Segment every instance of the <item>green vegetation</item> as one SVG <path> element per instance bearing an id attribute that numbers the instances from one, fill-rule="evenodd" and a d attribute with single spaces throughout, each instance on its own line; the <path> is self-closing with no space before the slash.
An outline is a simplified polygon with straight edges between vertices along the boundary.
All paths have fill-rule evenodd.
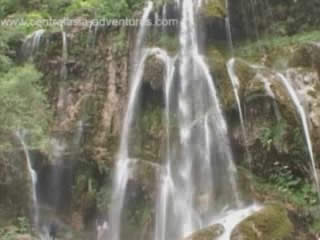
<path id="1" fill-rule="evenodd" d="M 275 36 L 262 39 L 256 42 L 251 43 L 247 43 L 240 45 L 236 48 L 236 52 L 235 55 L 242 58 L 248 59 L 253 61 L 258 60 L 263 57 L 265 53 L 271 54 L 274 53 L 279 55 L 283 53 L 288 50 L 288 47 L 294 47 L 300 44 L 312 42 L 316 41 L 320 41 L 320 31 L 312 31 L 310 32 L 305 32 L 301 33 L 291 36 Z"/>
<path id="2" fill-rule="evenodd" d="M 11 134 L 19 129 L 26 129 L 29 133 L 28 143 L 31 147 L 45 150 L 53 115 L 50 109 L 48 95 L 52 98 L 52 102 L 56 102 L 57 94 L 54 88 L 61 83 L 56 82 L 59 71 L 60 35 L 51 36 L 49 48 L 58 51 L 45 52 L 49 61 L 43 61 L 43 66 L 48 62 L 57 68 L 49 71 L 49 76 L 42 74 L 33 63 L 23 63 L 19 56 L 19 51 L 23 39 L 29 34 L 42 26 L 19 25 L 15 27 L 9 26 L 0 29 L 0 153 L 13 150 Z M 299 128 L 291 128 L 284 119 L 260 130 L 259 140 L 262 145 L 261 158 L 257 157 L 252 161 L 260 162 L 266 173 L 260 178 L 252 178 L 257 194 L 268 200 L 274 200 L 305 209 L 313 207 L 319 203 L 316 192 L 309 178 L 308 161 L 303 134 Z M 145 0 L 0 0 L 0 19 L 22 19 L 26 21 L 55 18 L 60 19 L 64 17 L 85 19 L 102 18 L 115 19 L 137 17 L 141 12 Z M 130 46 L 127 41 L 128 31 L 124 28 L 113 31 L 99 31 L 99 42 L 91 55 L 102 60 L 84 61 L 87 56 L 87 29 L 78 28 L 70 31 L 69 39 L 70 73 L 74 77 L 68 79 L 75 95 L 83 94 L 87 90 L 85 85 L 79 87 L 76 81 L 79 77 L 78 71 L 92 74 L 87 78 L 81 75 L 82 82 L 94 80 L 91 94 L 104 101 L 109 59 L 104 60 L 110 48 L 117 55 L 125 58 Z M 154 88 L 150 81 L 143 85 L 143 109 L 136 122 L 133 152 L 134 157 L 151 162 L 157 162 L 165 151 L 165 135 L 163 109 L 162 84 Z M 93 212 L 105 213 L 110 209 L 111 193 L 111 184 L 102 181 L 102 174 L 110 174 L 110 162 L 101 161 L 95 166 L 85 165 L 74 177 L 72 206 L 81 214 L 89 216 Z M 238 44 L 235 56 L 255 61 L 270 56 L 287 57 L 288 50 L 302 44 L 320 40 L 320 31 L 306 32 L 287 37 L 287 26 L 273 24 L 279 34 L 275 37 L 264 38 L 255 43 Z M 138 168 L 143 170 L 137 172 L 137 181 L 133 183 L 139 187 L 136 195 L 131 202 L 135 203 L 124 215 L 134 233 L 143 225 L 152 224 L 147 222 L 153 217 L 153 207 L 150 202 L 155 185 L 153 168 Z M 270 237 L 260 239 L 281 239 L 291 233 L 292 226 L 283 207 L 271 206 L 261 215 L 255 215 L 242 225 L 252 234 L 252 223 L 256 224 L 257 229 Z M 214 47 L 204 47 L 208 62 L 216 78 L 219 95 L 224 97 L 220 100 L 228 109 L 235 101 L 226 70 L 226 43 L 214 43 Z M 148 43 L 166 49 L 173 55 L 179 47 L 179 39 L 170 31 L 154 35 L 155 30 L 151 35 Z M 26 219 L 22 218 L 14 223 L 17 227 L 0 228 L 0 239 L 9 240 L 16 239 L 16 234 L 25 234 L 31 231 Z M 223 0 L 209 0 L 206 8 L 202 10 L 203 22 L 207 18 L 222 18 L 227 15 Z M 241 64 L 237 65 L 243 89 L 248 89 L 249 81 L 256 72 Z M 92 135 L 100 131 L 98 106 L 83 111 L 98 120 L 85 126 Z M 118 145 L 117 136 L 108 136 L 109 138 L 102 150 L 108 151 L 108 159 L 114 160 L 113 154 Z M 16 168 L 16 164 L 6 154 L 0 161 L 0 169 L 8 163 Z M 171 117 L 172 131 L 176 128 L 177 116 L 173 113 Z M 97 156 L 91 156 L 84 147 L 83 154 L 94 162 Z M 115 85 L 117 93 L 123 90 L 118 81 Z M 320 223 L 315 221 L 313 227 L 316 231 L 320 229 Z M 205 237 L 213 231 L 203 231 L 200 238 Z M 89 133 L 85 133 L 85 144 L 89 144 Z M 161 1 L 155 1 L 156 9 L 160 10 Z M 52 90 L 49 95 L 43 86 L 50 86 Z M 277 147 L 278 158 L 271 159 Z M 8 185 L 8 193 L 13 188 L 5 181 L 0 181 Z M 114 72 L 118 80 L 119 73 L 121 69 Z M 93 171 L 85 170 L 99 168 L 100 172 Z M 215 20 L 209 26 L 214 30 Z M 93 98 L 91 106 L 98 105 Z M 151 74 L 155 76 L 157 72 L 152 70 Z M 57 30 L 45 26 L 50 31 Z M 95 148 L 94 143 L 88 147 Z M 93 55 L 102 51 L 101 55 Z M 267 60 L 274 63 L 273 58 Z M 268 163 L 263 162 L 264 156 Z M 171 134 L 173 140 L 176 134 Z M 114 57 L 115 64 L 119 64 Z M 100 85 L 100 78 L 104 85 Z M 104 45 L 104 49 L 99 45 Z"/>
<path id="3" fill-rule="evenodd" d="M 11 68 L 6 72 L 0 74 L 0 106 L 1 104 L 0 113 L 0 120 L 1 124 L 0 128 L 0 132 L 5 135 L 10 134 L 19 129 L 27 129 L 31 135 L 33 140 L 32 143 L 39 146 L 43 143 L 42 141 L 46 135 L 50 118 L 50 112 L 49 114 L 47 99 L 44 91 L 39 82 L 42 75 L 31 65 L 27 65 L 25 66 L 20 66 Z M 0 147 L 7 147 L 8 142 L 3 139 L 2 143 Z"/>
<path id="4" fill-rule="evenodd" d="M 5 240 L 16 240 L 18 235 L 22 235 L 30 233 L 31 229 L 30 223 L 29 223 L 27 218 L 23 217 L 18 217 L 16 221 L 16 225 L 15 226 L 11 226 L 0 228 L 0 239 Z"/>
<path id="5" fill-rule="evenodd" d="M 176 37 L 171 36 L 168 34 L 161 34 L 161 36 L 156 41 L 151 44 L 153 44 L 160 47 L 168 50 L 169 52 L 176 53 L 177 50 L 179 46 L 179 39 Z"/>
<path id="6" fill-rule="evenodd" d="M 270 151 L 271 146 L 276 143 L 282 141 L 286 131 L 287 125 L 287 123 L 283 120 L 280 121 L 275 124 L 275 125 L 270 128 L 263 128 L 261 132 L 260 139 L 263 145 L 266 150 Z"/>
<path id="7" fill-rule="evenodd" d="M 288 170 L 282 169 L 283 173 L 279 176 L 273 175 L 269 181 L 265 179 L 255 177 L 253 182 L 255 189 L 259 195 L 265 196 L 269 199 L 280 201 L 284 203 L 288 203 L 293 205 L 306 211 L 310 208 L 314 206 L 318 203 L 318 197 L 313 185 L 307 182 L 304 182 L 301 178 L 297 178 Z"/>
<path id="8" fill-rule="evenodd" d="M 232 235 L 230 239 L 235 240 L 243 239 L 241 240 L 270 240 L 268 239 L 281 240 L 290 239 L 291 235 L 294 231 L 293 225 L 288 217 L 287 210 L 283 206 L 276 204 L 271 204 L 266 206 L 260 211 L 256 213 L 249 217 L 237 226 Z"/>
<path id="9" fill-rule="evenodd" d="M 183 240 L 213 240 L 217 239 L 224 233 L 224 229 L 223 225 L 217 224 L 216 224 L 200 230 L 192 234 L 188 237 Z"/>
<path id="10" fill-rule="evenodd" d="M 139 9 L 144 2 L 143 0 L 121 0 L 117 1 L 109 0 L 1 0 L 0 14 L 0 18 L 13 14 L 17 14 L 28 13 L 36 11 L 42 15 L 49 17 L 76 16 L 82 15 L 83 16 L 91 16 L 111 18 L 117 18 L 130 17 L 135 11 Z"/>
<path id="11" fill-rule="evenodd" d="M 223 0 L 211 0 L 207 2 L 201 10 L 203 15 L 206 17 L 215 17 L 224 18 L 227 14 L 225 7 L 225 1 Z"/>
<path id="12" fill-rule="evenodd" d="M 289 131 L 289 125 L 285 120 L 281 120 L 271 128 L 263 128 L 261 132 L 260 140 L 266 152 L 271 152 L 272 147 L 279 146 L 276 148 L 286 155 L 286 159 L 275 159 L 268 168 L 269 168 L 268 177 L 264 179 L 264 184 L 271 185 L 279 192 L 284 194 L 291 199 L 291 201 L 300 206 L 311 206 L 318 203 L 318 196 L 311 182 L 314 179 L 306 179 L 309 174 L 309 169 L 305 167 L 305 161 L 309 158 L 306 147 L 302 130 L 296 127 L 293 131 Z M 259 179 L 258 182 L 262 182 Z"/>

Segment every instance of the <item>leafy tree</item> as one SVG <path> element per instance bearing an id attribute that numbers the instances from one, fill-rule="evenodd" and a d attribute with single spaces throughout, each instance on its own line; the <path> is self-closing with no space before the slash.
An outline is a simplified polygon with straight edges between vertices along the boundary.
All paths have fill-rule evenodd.
<path id="1" fill-rule="evenodd" d="M 120 0 L 116 1 L 110 0 L 101 0 L 101 2 L 100 15 L 109 18 L 121 18 L 128 17 L 132 16 L 133 12 L 139 8 L 143 3 L 145 1 L 141 0 L 134 0 L 136 1 L 130 0 Z"/>
<path id="2" fill-rule="evenodd" d="M 20 67 L 13 67 L 8 72 L 0 74 L 0 130 L 1 136 L 5 137 L 2 141 L 2 145 L 6 145 L 10 143 L 6 141 L 6 136 L 10 135 L 15 131 L 19 129 L 27 129 L 32 137 L 32 142 L 34 145 L 41 146 L 46 135 L 50 118 L 50 114 L 45 93 L 42 87 L 40 86 L 39 81 L 42 75 L 31 65 L 28 65 Z"/>

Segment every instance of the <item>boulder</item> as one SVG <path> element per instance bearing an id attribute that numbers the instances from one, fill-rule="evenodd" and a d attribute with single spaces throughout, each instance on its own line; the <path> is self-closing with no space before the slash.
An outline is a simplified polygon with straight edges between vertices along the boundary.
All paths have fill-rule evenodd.
<path id="1" fill-rule="evenodd" d="M 156 196 L 156 188 L 157 184 L 156 184 L 159 174 L 161 170 L 161 166 L 155 163 L 150 162 L 148 161 L 140 160 L 136 160 L 136 170 L 135 174 L 133 174 L 129 180 L 135 184 L 135 185 L 139 186 L 146 195 L 147 199 L 154 199 Z"/>
<path id="2" fill-rule="evenodd" d="M 152 89 L 155 90 L 160 90 L 163 85 L 163 80 L 164 78 L 166 73 L 164 72 L 166 71 L 164 63 L 161 60 L 154 56 L 152 56 L 147 59 L 145 67 L 145 71 L 143 79 L 144 82 L 149 83 Z"/>
<path id="3" fill-rule="evenodd" d="M 223 226 L 220 224 L 216 224 L 200 230 L 196 232 L 185 238 L 183 239 L 186 240 L 213 240 L 217 239 L 223 234 L 225 230 Z"/>
<path id="4" fill-rule="evenodd" d="M 288 212 L 283 206 L 275 204 L 266 205 L 265 208 L 249 217 L 236 226 L 231 235 L 231 240 L 282 240 L 289 239 L 294 231 L 294 227 L 288 216 Z"/>
<path id="5" fill-rule="evenodd" d="M 226 5 L 224 0 L 209 0 L 204 3 L 201 9 L 202 16 L 206 18 L 223 18 L 227 15 L 227 11 L 225 7 Z"/>
<path id="6" fill-rule="evenodd" d="M 16 240 L 33 240 L 34 239 L 31 235 L 25 234 L 20 234 L 22 235 L 17 235 L 16 238 Z"/>

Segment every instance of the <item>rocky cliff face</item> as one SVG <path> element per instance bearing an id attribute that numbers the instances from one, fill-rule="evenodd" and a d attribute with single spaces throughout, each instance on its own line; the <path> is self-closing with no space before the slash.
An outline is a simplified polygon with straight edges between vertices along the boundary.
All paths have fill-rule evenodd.
<path id="1" fill-rule="evenodd" d="M 123 115 L 126 110 L 130 77 L 132 48 L 134 46 L 135 30 L 99 28 L 96 35 L 85 28 L 71 28 L 65 30 L 67 34 L 68 52 L 67 59 L 62 56 L 62 36 L 60 32 L 47 33 L 42 48 L 34 58 L 37 68 L 44 74 L 43 81 L 46 85 L 55 117 L 51 127 L 53 140 L 47 156 L 36 151 L 35 167 L 39 172 L 39 195 L 43 204 L 52 204 L 46 178 L 59 171 L 62 184 L 67 185 L 60 194 L 68 197 L 68 204 L 59 206 L 59 215 L 71 215 L 66 220 L 76 230 L 94 229 L 96 219 L 104 216 L 109 207 L 111 187 L 111 170 L 114 165 L 118 147 Z M 320 152 L 320 109 L 318 92 L 320 71 L 319 44 L 315 42 L 304 44 L 289 44 L 288 48 L 281 47 L 272 49 L 263 45 L 264 50 L 253 56 L 241 55 L 237 58 L 236 71 L 240 84 L 239 91 L 247 126 L 248 140 L 243 138 L 231 82 L 227 72 L 226 63 L 230 55 L 227 48 L 224 17 L 228 14 L 223 0 L 207 1 L 201 17 L 202 27 L 209 30 L 204 42 L 203 51 L 211 68 L 228 121 L 229 129 L 237 164 L 246 167 L 252 171 L 244 179 L 253 174 L 276 185 L 282 180 L 291 182 L 282 194 L 286 194 L 294 187 L 299 187 L 311 182 L 308 160 L 300 122 L 293 104 L 275 72 L 282 71 L 289 77 L 297 89 L 310 117 L 310 123 L 315 152 Z M 164 66 L 153 57 L 147 60 L 141 99 L 143 117 L 138 120 L 141 127 L 140 147 L 136 154 L 139 164 L 139 173 L 129 181 L 130 200 L 137 202 L 137 206 L 132 206 L 126 216 L 132 223 L 131 229 L 144 226 L 143 236 L 150 236 L 154 206 L 149 204 L 156 198 L 154 182 L 159 168 L 157 164 L 163 151 L 163 98 L 161 90 L 163 86 Z M 242 1 L 230 1 L 231 7 L 230 11 L 233 34 L 236 42 L 257 37 L 259 33 L 248 30 L 257 28 L 264 33 L 274 32 L 273 26 L 267 24 L 271 13 L 277 17 L 274 24 L 279 23 L 283 28 L 278 28 L 282 35 L 293 33 L 291 19 L 280 9 L 289 6 L 288 11 L 297 15 L 299 28 L 304 29 L 302 21 L 305 17 L 300 15 L 297 9 L 302 3 L 293 4 L 289 1 L 284 1 L 283 5 L 273 1 L 266 7 L 272 9 L 261 16 L 253 15 L 252 7 L 261 9 L 264 5 L 250 6 Z M 177 39 L 170 28 L 165 38 L 160 38 L 161 34 L 157 33 L 150 37 L 149 45 L 160 44 L 174 56 Z M 9 186 L 27 189 L 25 169 L 20 160 L 16 162 L 17 169 L 8 169 L 10 177 L 19 172 L 17 180 Z M 238 227 L 233 238 L 240 239 L 242 228 L 250 224 L 247 230 L 258 239 L 257 234 L 264 234 L 263 229 L 256 229 L 251 223 L 259 214 Z M 284 239 L 292 229 L 285 210 L 271 208 L 271 217 L 276 219 L 278 212 L 289 226 L 279 239 Z M 258 188 L 250 189 L 258 200 L 283 200 L 269 192 L 262 191 Z M 314 205 L 315 191 L 311 187 L 303 190 L 305 195 L 300 200 Z M 5 188 L 0 194 L 10 194 L 9 199 L 18 199 L 17 193 Z M 252 162 L 247 161 L 246 146 L 251 151 Z M 286 206 L 301 214 L 286 198 Z M 19 212 L 27 211 L 23 203 L 19 203 Z M 319 5 L 314 2 L 303 7 L 309 9 Z M 249 20 L 246 25 L 239 23 L 247 21 L 244 16 L 258 21 Z M 273 229 L 275 222 L 265 223 Z M 266 90 L 266 86 L 273 92 L 274 97 Z M 255 180 L 251 177 L 249 180 L 255 185 Z M 8 204 L 2 198 L 0 204 Z M 199 239 L 207 239 L 201 233 Z M 249 49 L 255 43 L 249 43 Z M 0 175 L 0 179 L 9 177 Z M 246 181 L 243 188 L 248 188 Z M 256 227 L 265 228 L 263 224 Z M 65 207 L 70 209 L 66 214 Z M 310 20 L 310 25 L 316 24 Z M 20 190 L 27 196 L 27 192 Z"/>
<path id="2" fill-rule="evenodd" d="M 62 36 L 60 32 L 46 34 L 42 50 L 34 58 L 35 64 L 44 75 L 43 81 L 46 85 L 54 115 L 54 121 L 51 126 L 52 138 L 49 151 L 49 161 L 43 159 L 35 162 L 39 173 L 39 193 L 42 204 L 53 206 L 64 212 L 63 215 L 71 215 L 68 220 L 77 230 L 82 230 L 95 222 L 98 212 L 98 194 L 102 198 L 100 203 L 106 200 L 103 196 L 104 192 L 108 192 L 111 185 L 110 170 L 113 166 L 117 150 L 122 117 L 126 107 L 128 88 L 129 64 L 131 52 L 131 33 L 120 29 L 99 29 L 96 36 L 88 35 L 88 29 L 67 29 L 68 59 L 62 59 Z M 56 187 L 53 183 L 55 174 L 60 174 L 60 184 L 70 187 L 62 188 L 53 194 L 61 196 L 59 202 L 66 202 L 61 205 L 54 203 L 52 194 L 47 191 L 49 185 L 53 192 Z M 62 77 L 62 70 L 65 66 L 67 71 L 67 77 Z M 94 36 L 94 45 L 87 41 Z M 71 213 L 64 211 L 65 207 L 71 208 Z M 109 187 L 105 190 L 101 190 L 105 184 Z"/>

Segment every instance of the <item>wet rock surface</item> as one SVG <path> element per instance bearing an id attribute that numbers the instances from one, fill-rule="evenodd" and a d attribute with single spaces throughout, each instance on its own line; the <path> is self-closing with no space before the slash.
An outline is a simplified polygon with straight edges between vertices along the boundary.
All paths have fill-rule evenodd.
<path id="1" fill-rule="evenodd" d="M 223 225 L 219 224 L 216 224 L 200 230 L 196 232 L 185 238 L 183 239 L 186 240 L 213 240 L 218 239 L 218 237 L 222 235 L 224 232 L 225 231 Z"/>
<path id="2" fill-rule="evenodd" d="M 145 83 L 149 83 L 151 87 L 153 90 L 157 90 L 161 89 L 164 84 L 163 81 L 166 73 L 165 70 L 165 66 L 163 62 L 156 57 L 154 56 L 152 56 L 147 59 L 145 67 L 145 71 L 144 75 L 143 80 Z"/>
<path id="3" fill-rule="evenodd" d="M 269 239 L 278 240 L 284 240 L 291 239 L 292 234 L 294 230 L 293 224 L 291 222 L 288 216 L 287 210 L 282 206 L 274 204 L 266 206 L 260 211 L 254 214 L 246 219 L 237 226 L 233 231 L 231 238 L 231 240 L 271 240 Z"/>

